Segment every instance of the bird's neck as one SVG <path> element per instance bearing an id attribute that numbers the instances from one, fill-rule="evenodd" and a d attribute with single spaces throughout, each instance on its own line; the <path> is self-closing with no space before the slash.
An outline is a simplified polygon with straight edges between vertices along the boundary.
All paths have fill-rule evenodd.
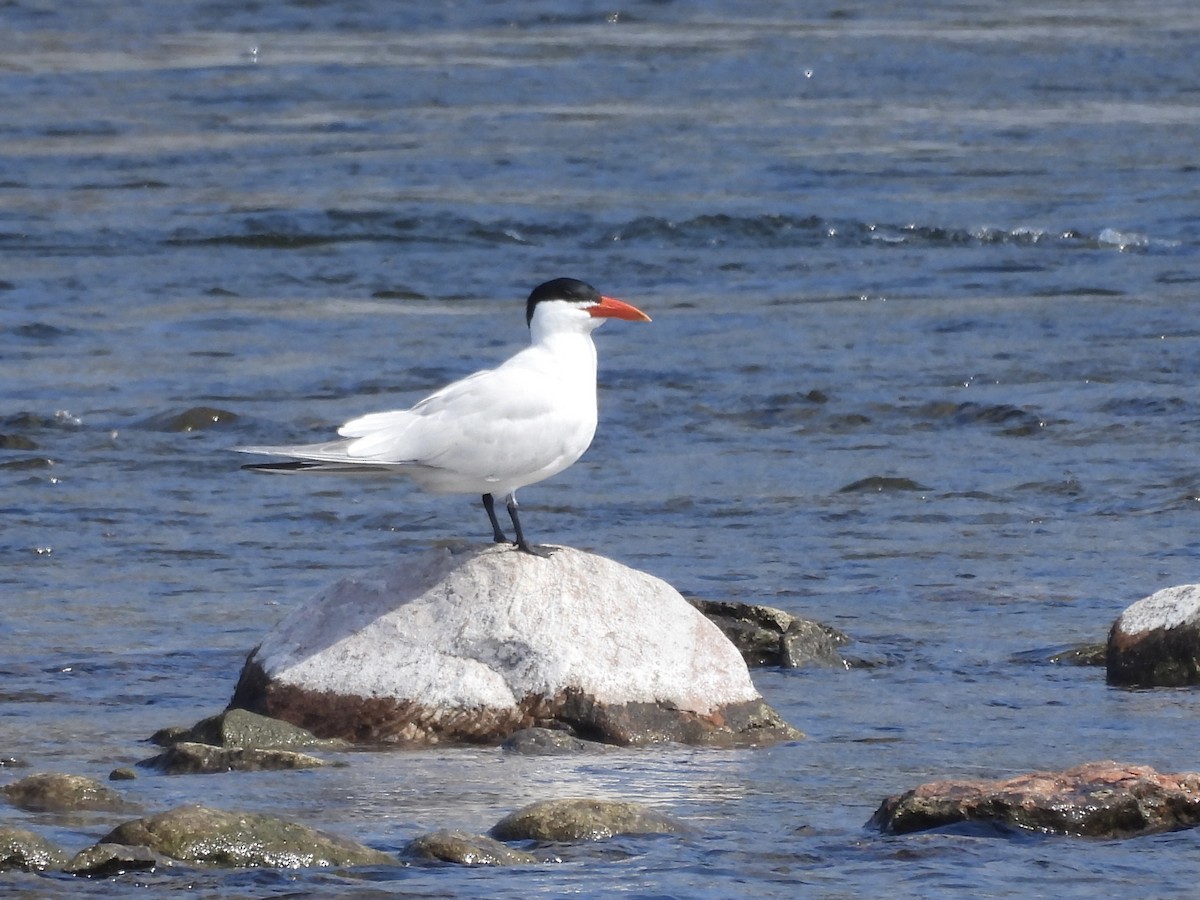
<path id="1" fill-rule="evenodd" d="M 563 374 L 573 372 L 583 376 L 590 376 L 594 381 L 597 365 L 597 352 L 589 331 L 559 330 L 540 330 L 535 328 L 531 336 L 532 345 L 557 358 Z"/>

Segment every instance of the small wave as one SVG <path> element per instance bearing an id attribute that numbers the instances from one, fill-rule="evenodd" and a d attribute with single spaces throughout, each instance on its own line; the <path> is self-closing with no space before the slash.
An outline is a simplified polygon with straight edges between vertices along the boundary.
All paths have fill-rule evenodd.
<path id="1" fill-rule="evenodd" d="M 261 212 L 246 215 L 231 228 L 224 218 L 216 231 L 194 226 L 176 230 L 163 241 L 168 246 L 224 245 L 256 249 L 291 249 L 356 241 L 413 244 L 441 244 L 475 246 L 538 246 L 565 241 L 595 249 L 616 243 L 687 248 L 716 247 L 789 248 L 822 246 L 953 247 L 1003 246 L 1138 250 L 1175 246 L 1142 234 L 1106 228 L 1094 234 L 1073 230 L 1058 230 L 1026 224 L 1009 227 L 876 222 L 774 213 L 744 216 L 716 211 L 678 220 L 648 215 L 617 223 L 602 223 L 581 217 L 559 220 L 480 219 L 449 213 L 399 215 L 377 210 L 330 209 L 321 211 Z"/>

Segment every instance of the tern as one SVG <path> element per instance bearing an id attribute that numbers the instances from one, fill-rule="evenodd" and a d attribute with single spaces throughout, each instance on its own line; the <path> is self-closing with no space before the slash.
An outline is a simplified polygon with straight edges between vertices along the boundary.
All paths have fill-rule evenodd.
<path id="1" fill-rule="evenodd" d="M 345 423 L 338 430 L 341 439 L 309 445 L 236 447 L 241 452 L 285 457 L 291 461 L 250 465 L 243 468 L 275 472 L 400 472 L 412 478 L 423 491 L 444 494 L 480 494 L 497 543 L 509 542 L 495 514 L 495 497 L 503 497 L 515 534 L 515 547 L 529 554 L 546 555 L 529 544 L 520 523 L 516 492 L 565 470 L 579 459 L 591 444 L 597 424 L 597 352 L 590 334 L 608 318 L 649 322 L 651 317 L 629 303 L 602 295 L 589 284 L 570 278 L 558 278 L 539 285 L 529 295 L 525 309 L 531 344 L 494 369 L 483 370 L 449 384 L 409 408 L 368 414 Z"/>

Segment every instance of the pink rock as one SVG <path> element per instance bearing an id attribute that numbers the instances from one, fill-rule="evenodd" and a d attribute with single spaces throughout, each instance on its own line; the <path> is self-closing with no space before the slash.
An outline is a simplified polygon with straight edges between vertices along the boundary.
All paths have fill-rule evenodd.
<path id="1" fill-rule="evenodd" d="M 1200 773 L 1162 774 L 1147 766 L 1126 765 L 1110 761 L 1089 762 L 1060 772 L 1034 772 L 999 781 L 951 780 L 926 783 L 903 794 L 886 798 L 869 823 L 889 833 L 905 833 L 965 822 L 980 821 L 1051 833 L 1108 838 L 1115 838 L 1194 827 L 1200 823 Z"/>

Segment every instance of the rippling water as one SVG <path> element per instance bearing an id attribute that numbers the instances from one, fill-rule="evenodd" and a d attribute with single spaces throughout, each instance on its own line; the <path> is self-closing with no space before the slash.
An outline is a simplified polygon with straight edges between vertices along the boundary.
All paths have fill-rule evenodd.
<path id="1" fill-rule="evenodd" d="M 522 298 L 540 280 L 570 274 L 648 309 L 654 325 L 601 331 L 601 431 L 578 466 L 521 496 L 531 538 L 588 548 L 665 577 L 688 594 L 766 602 L 837 626 L 855 637 L 853 671 L 756 672 L 758 688 L 809 740 L 759 753 L 658 749 L 568 760 L 514 759 L 483 750 L 351 755 L 349 769 L 195 779 L 141 778 L 127 790 L 152 808 L 194 801 L 281 813 L 391 850 L 429 827 L 481 829 L 533 798 L 592 792 L 655 802 L 703 827 L 696 839 L 623 840 L 573 852 L 562 865 L 504 873 L 401 867 L 349 874 L 248 872 L 140 876 L 154 888 L 247 897 L 322 890 L 356 894 L 737 896 L 1191 892 L 1200 874 L 1193 832 L 1109 844 L 952 832 L 887 839 L 862 828 L 881 798 L 936 776 L 997 776 L 1109 757 L 1175 771 L 1197 768 L 1194 693 L 1110 691 L 1098 670 L 1049 664 L 1053 650 L 1102 637 L 1127 604 L 1165 585 L 1193 581 L 1200 551 L 1198 206 L 1196 50 L 1200 13 L 1192 4 L 934 2 L 909 11 L 890 4 L 641 3 L 611 8 L 544 2 L 446 5 L 414 12 L 389 3 L 84 3 L 62 8 L 18 0 L 0 10 L 0 357 L 0 753 L 48 769 L 97 775 L 150 754 L 140 740 L 164 724 L 189 723 L 225 705 L 244 655 L 291 606 L 344 572 L 391 563 L 445 540 L 489 536 L 474 498 L 427 498 L 392 480 L 251 478 L 226 449 L 234 444 L 317 440 L 352 415 L 405 403 L 522 345 Z M 74 850 L 106 832 L 106 820 L 46 820 L 7 810 L 0 823 L 30 824 Z M 42 876 L 3 875 L 1 883 L 46 892 L 112 889 Z"/>

